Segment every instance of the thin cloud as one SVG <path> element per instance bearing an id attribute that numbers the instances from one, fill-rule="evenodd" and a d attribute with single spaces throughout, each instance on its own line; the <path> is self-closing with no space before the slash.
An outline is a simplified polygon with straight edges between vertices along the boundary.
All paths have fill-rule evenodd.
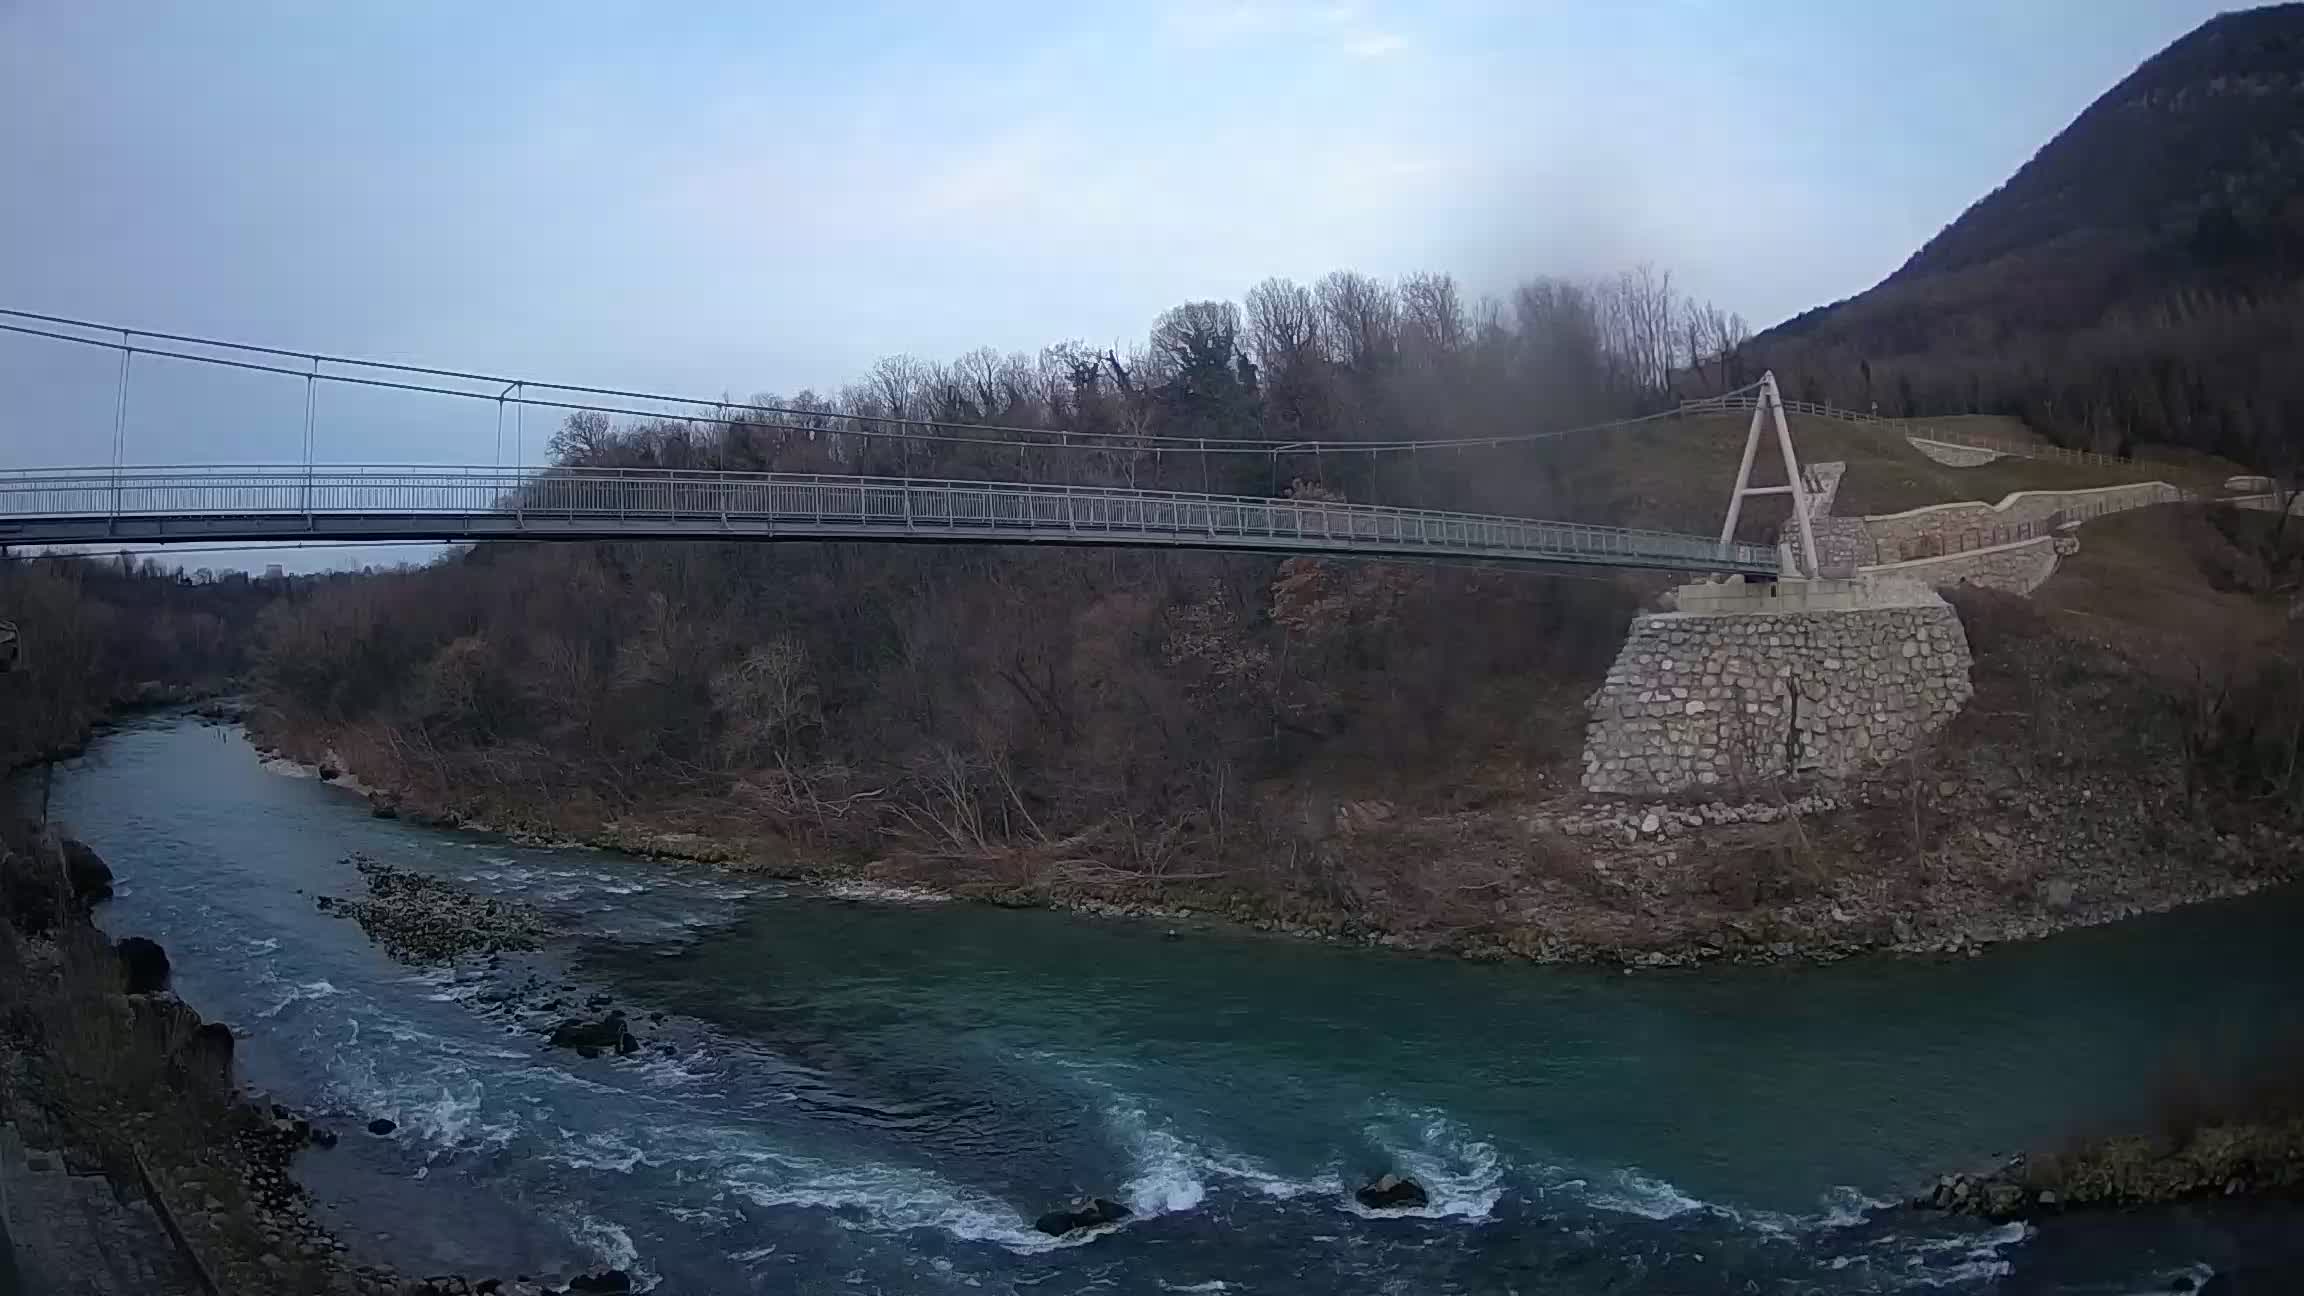
<path id="1" fill-rule="evenodd" d="M 1344 42 L 1343 49 L 1348 56 L 1360 59 L 1379 59 L 1399 53 L 1407 49 L 1408 43 L 1405 37 L 1393 32 L 1374 32 L 1353 37 Z"/>
<path id="2" fill-rule="evenodd" d="M 1262 38 L 1281 37 L 1336 30 L 1352 22 L 1358 15 L 1357 6 L 1346 4 L 1310 4 L 1268 0 L 1188 0 L 1165 11 L 1163 22 L 1171 33 L 1192 43 L 1215 45 Z"/>

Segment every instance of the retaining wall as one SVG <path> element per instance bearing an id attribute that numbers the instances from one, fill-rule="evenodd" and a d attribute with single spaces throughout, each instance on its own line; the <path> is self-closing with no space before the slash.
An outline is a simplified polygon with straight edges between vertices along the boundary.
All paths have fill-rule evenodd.
<path id="1" fill-rule="evenodd" d="M 2187 494 L 2172 484 L 2157 481 L 2084 490 L 2016 492 L 1994 505 L 1971 501 L 1929 506 L 1900 513 L 1864 517 L 1869 553 L 1860 557 L 1865 566 L 1896 563 L 1917 558 L 1938 556 L 2030 539 L 2046 533 L 2056 521 L 2075 522 L 2137 508 L 2180 501 Z"/>
<path id="2" fill-rule="evenodd" d="M 1959 553 L 1860 568 L 1864 576 L 1909 577 L 1939 589 L 1966 584 L 2028 596 L 2055 572 L 2061 556 L 2078 550 L 2076 538 L 2043 534 L 2034 538 Z"/>
<path id="3" fill-rule="evenodd" d="M 1736 582 L 1682 587 L 1676 611 L 1636 616 L 1624 647 L 1590 704 L 1583 783 L 1591 792 L 1654 795 L 1803 773 L 1843 774 L 1901 756 L 1952 717 L 1971 695 L 1969 648 L 1951 607 L 1918 580 L 1876 579 L 1747 585 Z"/>

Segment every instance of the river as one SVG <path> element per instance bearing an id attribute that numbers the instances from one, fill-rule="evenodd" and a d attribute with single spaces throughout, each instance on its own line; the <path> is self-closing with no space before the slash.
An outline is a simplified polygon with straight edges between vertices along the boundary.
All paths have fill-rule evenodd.
<path id="1" fill-rule="evenodd" d="M 2304 897 L 2262 895 L 1950 961 L 1898 960 L 1658 974 L 1462 963 L 1266 939 L 953 904 L 857 901 L 729 873 L 375 820 L 353 792 L 265 769 L 240 731 L 162 716 L 113 733 L 56 778 L 54 815 L 105 855 L 119 879 L 104 925 L 165 944 L 182 994 L 206 1014 L 246 1028 L 239 1059 L 245 1079 L 345 1134 L 299 1161 L 322 1218 L 356 1249 L 409 1272 L 564 1273 L 614 1263 L 671 1292 L 2147 1292 L 2304 1231 L 2285 1206 L 2187 1208 L 1999 1227 L 1868 1209 L 1951 1169 L 2139 1111 L 2151 1075 L 2175 1056 L 2239 1052 L 2293 1022 L 2304 970 L 2294 951 Z M 452 974 L 395 964 L 312 897 L 361 894 L 353 851 L 527 901 L 558 917 L 565 933 L 538 954 Z M 616 1001 L 648 1043 L 638 1058 L 587 1060 L 547 1048 L 490 1002 L 530 974 Z M 1060 1243 L 1032 1231 L 1034 1216 L 1087 1192 L 1121 1199 L 1137 1213 L 1124 1227 Z M 1433 1202 L 1404 1218 L 1360 1212 L 1349 1190 L 1385 1169 L 1419 1178 Z M 400 1124 L 389 1138 L 363 1132 L 377 1115 Z"/>

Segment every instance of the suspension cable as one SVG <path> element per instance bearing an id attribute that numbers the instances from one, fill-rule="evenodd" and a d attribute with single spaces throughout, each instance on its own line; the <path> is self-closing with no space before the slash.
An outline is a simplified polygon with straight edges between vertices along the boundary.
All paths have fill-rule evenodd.
<path id="1" fill-rule="evenodd" d="M 424 377 L 501 384 L 514 393 L 512 402 L 522 413 L 527 406 L 573 412 L 596 412 L 641 419 L 667 419 L 726 427 L 751 426 L 798 432 L 1013 448 L 1019 438 L 1055 438 L 1045 444 L 1057 449 L 1103 451 L 1187 449 L 1209 453 L 1272 455 L 1283 453 L 1319 455 L 1322 450 L 1357 453 L 1406 453 L 1417 449 L 1495 447 L 1540 442 L 1576 434 L 1611 430 L 1681 415 L 1677 409 L 1563 429 L 1489 437 L 1361 442 L 1189 437 L 1100 432 L 850 414 L 539 381 L 285 349 L 195 336 L 138 330 L 0 307 L 0 316 L 121 334 L 118 342 L 0 321 L 0 331 L 209 365 L 303 377 L 323 363 Z M 439 384 L 324 372 L 318 380 L 375 388 L 474 399 L 506 399 Z M 307 361 L 312 370 L 148 346 L 131 346 L 132 337 Z M 540 391 L 708 408 L 715 414 L 681 414 L 600 403 L 527 396 L 529 386 Z M 807 421 L 794 423 L 748 417 L 759 413 Z M 1759 387 L 1756 382 L 1722 395 L 1738 395 Z M 1004 434 L 994 437 L 951 435 L 955 432 Z"/>

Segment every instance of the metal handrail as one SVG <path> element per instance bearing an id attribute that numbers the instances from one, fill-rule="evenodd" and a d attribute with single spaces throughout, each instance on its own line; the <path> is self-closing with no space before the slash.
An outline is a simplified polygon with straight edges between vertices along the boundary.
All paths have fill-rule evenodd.
<path id="1" fill-rule="evenodd" d="M 294 519 L 311 535 L 328 531 L 330 518 L 464 518 L 473 535 L 595 520 L 638 534 L 661 530 L 665 520 L 697 522 L 823 535 L 829 525 L 862 533 L 895 530 L 965 534 L 1054 533 L 1091 537 L 1196 535 L 1199 543 L 1237 539 L 1246 547 L 1301 548 L 1306 537 L 1320 537 L 1336 547 L 1598 560 L 1604 554 L 1620 565 L 1767 572 L 1777 565 L 1770 547 L 1663 531 L 1357 503 L 1038 483 L 640 468 L 502 468 L 453 465 L 178 466 L 10 470 L 0 474 L 0 541 L 63 544 L 84 539 L 88 521 L 160 526 L 167 539 L 166 524 L 220 518 Z"/>

